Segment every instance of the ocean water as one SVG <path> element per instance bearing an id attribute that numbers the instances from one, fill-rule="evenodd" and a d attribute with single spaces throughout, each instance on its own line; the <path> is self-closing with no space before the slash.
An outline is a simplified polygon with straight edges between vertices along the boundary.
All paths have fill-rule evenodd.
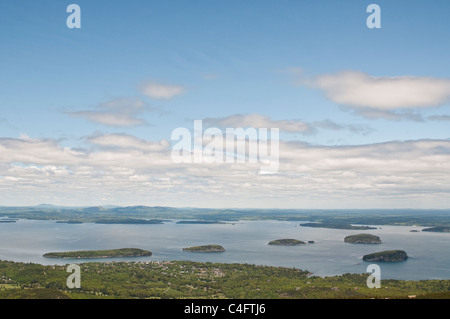
<path id="1" fill-rule="evenodd" d="M 32 262 L 46 265 L 78 263 L 96 261 L 121 261 L 184 260 L 233 263 L 239 263 L 291 267 L 307 270 L 318 276 L 331 276 L 346 273 L 366 273 L 369 263 L 362 260 L 363 255 L 374 252 L 395 249 L 405 250 L 409 257 L 407 261 L 394 263 L 378 263 L 381 269 L 381 280 L 390 278 L 408 280 L 437 279 L 450 279 L 450 233 L 409 232 L 422 227 L 377 225 L 375 230 L 347 230 L 303 227 L 298 225 L 303 222 L 271 221 L 241 221 L 224 224 L 176 224 L 177 220 L 168 221 L 163 224 L 133 225 L 92 224 L 65 224 L 52 221 L 20 220 L 15 223 L 0 223 L 0 259 L 24 262 Z M 126 248 L 149 249 L 153 254 L 149 257 L 93 259 L 49 259 L 41 256 L 48 252 Z M 349 244 L 344 242 L 345 236 L 359 233 L 369 233 L 380 237 L 384 244 L 376 245 Z M 227 250 L 221 253 L 199 253 L 183 252 L 181 248 L 208 244 L 220 244 Z M 267 242 L 281 238 L 293 238 L 316 243 L 300 246 L 268 246 Z"/>

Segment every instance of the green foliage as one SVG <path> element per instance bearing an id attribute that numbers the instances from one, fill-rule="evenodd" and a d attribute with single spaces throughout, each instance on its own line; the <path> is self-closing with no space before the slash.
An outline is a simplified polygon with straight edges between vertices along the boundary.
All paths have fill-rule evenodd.
<path id="1" fill-rule="evenodd" d="M 419 298 L 450 298 L 450 280 L 427 280 L 417 281 L 383 280 L 381 289 L 368 289 L 366 283 L 368 274 L 344 274 L 339 276 L 323 277 L 312 276 L 308 271 L 291 268 L 225 263 L 204 263 L 187 261 L 83 263 L 79 264 L 81 271 L 81 289 L 68 289 L 66 285 L 67 276 L 66 266 L 46 266 L 28 263 L 19 263 L 0 260 L 0 298 L 15 298 L 26 299 L 31 298 L 46 299 L 59 298 L 90 299 L 107 298 L 124 299 L 147 298 L 208 298 L 215 299 L 224 298 L 247 299 L 303 299 L 348 298 L 352 299 L 365 298 Z"/>

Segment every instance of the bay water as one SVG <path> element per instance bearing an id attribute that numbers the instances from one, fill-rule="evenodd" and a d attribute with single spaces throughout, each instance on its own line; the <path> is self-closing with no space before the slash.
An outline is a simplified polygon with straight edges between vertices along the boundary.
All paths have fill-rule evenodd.
<path id="1" fill-rule="evenodd" d="M 450 279 L 450 233 L 419 232 L 423 227 L 381 225 L 372 230 L 350 230 L 304 227 L 300 225 L 301 221 L 239 221 L 222 224 L 178 224 L 176 220 L 170 220 L 160 224 L 97 224 L 93 223 L 69 224 L 46 220 L 19 220 L 15 223 L 0 223 L 0 259 L 21 262 L 31 262 L 45 265 L 79 263 L 97 261 L 145 261 L 186 260 L 206 262 L 237 263 L 290 267 L 307 270 L 318 276 L 332 276 L 347 273 L 366 273 L 370 263 L 362 260 L 363 255 L 379 251 L 398 249 L 405 250 L 409 257 L 406 261 L 391 263 L 376 263 L 381 267 L 381 279 L 421 280 L 426 279 Z M 133 257 L 93 259 L 58 259 L 42 257 L 45 253 L 66 251 L 115 249 L 118 248 L 139 248 L 152 251 L 152 257 Z M 377 245 L 351 244 L 343 242 L 346 236 L 360 233 L 369 233 L 380 237 L 384 244 Z M 220 244 L 227 250 L 221 253 L 196 253 L 181 251 L 185 247 L 203 245 Z M 315 242 L 310 244 L 298 246 L 272 246 L 267 244 L 270 240 L 289 238 Z M 409 230 L 420 230 L 413 233 Z"/>

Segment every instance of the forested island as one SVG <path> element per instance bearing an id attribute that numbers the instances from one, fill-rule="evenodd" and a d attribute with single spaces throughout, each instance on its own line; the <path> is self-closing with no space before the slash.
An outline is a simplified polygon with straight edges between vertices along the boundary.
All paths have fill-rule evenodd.
<path id="1" fill-rule="evenodd" d="M 216 221 L 198 220 L 181 220 L 183 221 L 178 221 L 177 224 L 225 224 L 225 222 L 220 221 Z"/>
<path id="2" fill-rule="evenodd" d="M 377 236 L 369 234 L 356 234 L 354 235 L 350 235 L 345 237 L 344 240 L 346 243 L 359 244 L 380 244 L 382 243 L 381 239 Z"/>
<path id="3" fill-rule="evenodd" d="M 436 227 L 426 228 L 421 231 L 430 232 L 450 232 L 450 227 L 446 227 L 444 226 L 442 227 Z"/>
<path id="4" fill-rule="evenodd" d="M 279 240 L 274 240 L 269 242 L 268 245 L 285 246 L 290 246 L 303 245 L 307 244 L 305 242 L 295 239 L 277 239 Z"/>
<path id="5" fill-rule="evenodd" d="M 123 257 L 132 257 L 151 256 L 153 252 L 136 248 L 120 248 L 122 249 L 100 250 L 90 250 L 80 251 L 58 252 L 52 252 L 44 254 L 43 257 L 50 258 L 100 258 Z"/>
<path id="6" fill-rule="evenodd" d="M 375 227 L 367 226 L 359 226 L 343 223 L 337 223 L 323 222 L 319 222 L 317 223 L 306 223 L 300 224 L 300 226 L 307 227 L 329 228 L 336 229 L 340 229 L 359 230 L 365 230 L 376 229 Z"/>
<path id="7" fill-rule="evenodd" d="M 392 262 L 405 261 L 408 257 L 407 253 L 405 251 L 401 250 L 391 250 L 389 251 L 385 251 L 368 254 L 363 256 L 363 260 L 373 262 L 371 261 Z"/>
<path id="8" fill-rule="evenodd" d="M 226 250 L 220 245 L 204 245 L 202 246 L 194 246 L 181 249 L 184 251 L 191 252 L 223 252 Z"/>

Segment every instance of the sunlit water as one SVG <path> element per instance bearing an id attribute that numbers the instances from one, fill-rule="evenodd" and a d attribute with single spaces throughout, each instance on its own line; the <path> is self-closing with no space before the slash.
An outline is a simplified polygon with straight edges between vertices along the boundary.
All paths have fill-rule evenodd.
<path id="1" fill-rule="evenodd" d="M 24 262 L 32 262 L 46 265 L 118 260 L 123 261 L 184 260 L 251 264 L 293 267 L 310 271 L 317 276 L 329 276 L 347 273 L 365 273 L 370 263 L 362 261 L 362 256 L 372 252 L 395 249 L 405 250 L 409 257 L 408 261 L 392 263 L 377 263 L 381 268 L 381 278 L 391 278 L 409 280 L 432 279 L 450 279 L 450 233 L 410 232 L 421 227 L 395 226 L 379 226 L 374 230 L 345 230 L 303 227 L 298 225 L 302 222 L 258 221 L 242 221 L 226 224 L 177 224 L 175 220 L 160 224 L 134 225 L 78 224 L 64 224 L 51 221 L 19 220 L 15 223 L 0 223 L 0 259 Z M 152 256 L 148 257 L 93 259 L 49 259 L 41 256 L 48 252 L 83 250 L 114 249 L 117 248 L 139 248 L 152 251 Z M 384 243 L 380 245 L 349 244 L 344 242 L 345 235 L 367 233 L 379 236 Z M 181 248 L 208 244 L 220 244 L 227 250 L 222 253 L 199 253 L 183 252 Z M 316 243 L 300 246 L 267 246 L 268 241 L 281 238 L 293 238 Z"/>

